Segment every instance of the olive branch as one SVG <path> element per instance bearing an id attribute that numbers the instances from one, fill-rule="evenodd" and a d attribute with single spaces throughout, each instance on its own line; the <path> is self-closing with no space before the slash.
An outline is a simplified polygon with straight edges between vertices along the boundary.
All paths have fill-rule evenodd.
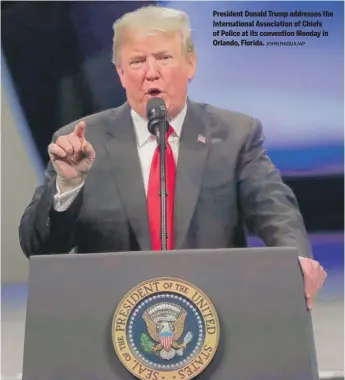
<path id="1" fill-rule="evenodd" d="M 146 333 L 142 333 L 140 337 L 141 346 L 145 352 L 151 352 L 152 348 L 153 348 L 154 344 L 150 339 L 148 335 Z"/>

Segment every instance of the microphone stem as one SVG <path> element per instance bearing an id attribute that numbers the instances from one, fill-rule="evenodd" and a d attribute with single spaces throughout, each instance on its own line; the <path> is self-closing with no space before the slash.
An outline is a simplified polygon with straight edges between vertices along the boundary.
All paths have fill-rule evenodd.
<path id="1" fill-rule="evenodd" d="M 161 250 L 167 250 L 167 200 L 166 177 L 166 138 L 165 138 L 167 130 L 167 122 L 160 122 L 159 129 L 157 132 L 157 136 L 160 152 L 160 185 L 161 221 Z"/>

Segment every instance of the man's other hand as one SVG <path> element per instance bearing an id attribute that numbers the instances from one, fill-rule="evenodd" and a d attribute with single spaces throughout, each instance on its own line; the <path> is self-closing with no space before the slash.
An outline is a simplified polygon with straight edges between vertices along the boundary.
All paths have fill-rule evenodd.
<path id="1" fill-rule="evenodd" d="M 323 285 L 327 276 L 327 274 L 324 269 L 320 264 L 320 263 L 314 260 L 307 258 L 303 257 L 299 257 L 300 264 L 304 275 L 304 288 L 307 304 L 307 308 L 311 309 L 314 303 L 316 297 L 319 291 Z"/>

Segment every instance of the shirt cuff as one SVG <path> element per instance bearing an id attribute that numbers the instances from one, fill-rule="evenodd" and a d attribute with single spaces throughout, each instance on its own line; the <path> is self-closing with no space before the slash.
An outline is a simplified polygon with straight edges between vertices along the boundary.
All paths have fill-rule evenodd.
<path id="1" fill-rule="evenodd" d="M 73 202 L 82 188 L 84 184 L 84 182 L 80 185 L 77 187 L 62 194 L 58 184 L 56 180 L 56 193 L 54 196 L 53 204 L 54 208 L 55 211 L 62 212 L 67 210 Z"/>

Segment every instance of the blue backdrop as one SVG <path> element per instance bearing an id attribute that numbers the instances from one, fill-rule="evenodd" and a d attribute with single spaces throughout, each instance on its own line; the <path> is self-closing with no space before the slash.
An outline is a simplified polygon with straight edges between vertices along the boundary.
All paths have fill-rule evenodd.
<path id="1" fill-rule="evenodd" d="M 160 3 L 185 11 L 189 15 L 193 30 L 194 41 L 198 55 L 198 72 L 191 85 L 189 93 L 193 99 L 212 103 L 225 108 L 243 112 L 260 119 L 263 124 L 266 140 L 265 144 L 272 159 L 285 176 L 329 175 L 343 172 L 344 155 L 343 144 L 344 116 L 344 2 L 299 1 L 287 2 L 283 1 L 229 2 L 161 2 Z M 284 46 L 247 47 L 213 46 L 213 40 L 240 40 L 244 37 L 214 37 L 213 32 L 223 28 L 213 28 L 213 21 L 233 22 L 238 21 L 254 21 L 321 21 L 322 27 L 312 27 L 298 28 L 304 31 L 328 31 L 328 37 L 245 37 L 249 40 L 261 39 L 265 41 L 307 41 L 304 46 Z M 293 18 L 251 17 L 213 17 L 213 11 L 257 12 L 269 9 L 274 12 L 320 12 L 327 10 L 333 13 L 333 17 L 297 17 Z M 297 28 L 278 27 L 272 28 L 260 28 L 254 27 L 254 31 L 292 31 Z M 246 28 L 232 27 L 223 29 L 243 32 Z"/>

